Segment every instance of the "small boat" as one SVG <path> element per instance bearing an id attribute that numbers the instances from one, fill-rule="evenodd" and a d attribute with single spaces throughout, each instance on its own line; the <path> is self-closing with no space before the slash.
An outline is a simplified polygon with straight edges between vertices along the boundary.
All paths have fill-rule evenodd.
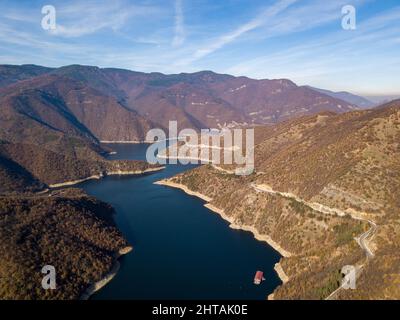
<path id="1" fill-rule="evenodd" d="M 261 271 L 257 271 L 254 278 L 254 284 L 256 285 L 260 285 L 262 281 L 265 281 L 266 280 L 263 275 L 263 272 Z"/>

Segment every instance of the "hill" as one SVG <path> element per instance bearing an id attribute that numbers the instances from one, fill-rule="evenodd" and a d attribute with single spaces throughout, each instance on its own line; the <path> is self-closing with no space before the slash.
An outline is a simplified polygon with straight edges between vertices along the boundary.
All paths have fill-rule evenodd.
<path id="1" fill-rule="evenodd" d="M 67 66 L 54 71 L 68 77 L 82 80 L 99 90 L 105 90 L 122 101 L 129 108 L 137 111 L 147 119 L 166 128 L 168 124 L 167 120 L 175 119 L 180 123 L 182 128 L 189 127 L 198 129 L 212 127 L 219 127 L 237 123 L 274 123 L 301 115 L 325 111 L 344 112 L 357 108 L 356 106 L 303 87 L 299 87 L 289 80 L 255 80 L 244 77 L 236 77 L 205 71 L 189 74 L 185 73 L 172 75 L 166 75 L 158 73 L 149 74 L 117 69 L 102 69 L 94 67 L 80 66 Z"/>
<path id="2" fill-rule="evenodd" d="M 169 120 L 177 120 L 180 128 L 216 128 L 235 125 L 270 124 L 281 122 L 295 117 L 327 111 L 340 113 L 356 109 L 358 106 L 305 87 L 301 87 L 286 79 L 270 80 L 256 80 L 245 77 L 237 77 L 205 71 L 190 74 L 186 73 L 169 75 L 158 73 L 141 73 L 127 70 L 76 65 L 72 65 L 54 69 L 46 69 L 37 77 L 30 77 L 28 66 L 12 66 L 23 74 L 28 73 L 23 84 L 19 83 L 23 90 L 36 87 L 44 93 L 50 93 L 63 102 L 80 123 L 84 125 L 102 140 L 113 140 L 143 139 L 143 134 L 148 127 L 168 127 Z M 22 89 L 17 86 L 11 89 L 15 93 Z M 15 76 L 10 76 L 9 84 L 15 82 Z M 122 128 L 123 132 L 115 132 L 116 128 Z M 94 124 L 102 122 L 100 127 Z M 131 131 L 126 132 L 128 125 Z M 115 113 L 115 118 L 109 115 Z"/>
<path id="3" fill-rule="evenodd" d="M 135 112 L 126 108 L 111 96 L 106 95 L 79 81 L 52 74 L 50 69 L 33 66 L 1 66 L 0 72 L 0 115 L 0 299 L 78 299 L 88 294 L 88 290 L 99 281 L 104 281 L 118 266 L 117 258 L 131 249 L 122 235 L 114 225 L 112 217 L 114 211 L 111 206 L 88 196 L 78 189 L 52 190 L 91 178 L 100 178 L 107 175 L 141 174 L 162 168 L 139 161 L 108 161 L 105 156 L 109 151 L 98 142 L 103 139 L 108 140 L 141 141 L 151 124 Z M 41 268 L 47 264 L 56 267 L 57 289 L 45 291 L 41 285 Z"/>
<path id="4" fill-rule="evenodd" d="M 103 279 L 112 268 L 115 263 L 116 256 L 121 252 L 127 251 L 128 244 L 112 222 L 113 209 L 108 205 L 86 195 L 78 190 L 71 189 L 52 193 L 48 195 L 32 197 L 17 196 L 0 198 L 0 299 L 36 300 L 61 299 L 66 300 L 79 299 L 92 284 Z M 56 275 L 56 290 L 43 290 L 41 283 L 44 276 L 41 272 L 42 268 L 47 265 L 55 266 Z"/>
<path id="5" fill-rule="evenodd" d="M 376 299 L 398 299 L 400 294 L 396 284 L 399 280 L 398 266 L 400 243 L 398 221 L 400 204 L 397 194 L 400 189 L 400 151 L 398 142 L 400 138 L 400 101 L 396 101 L 377 109 L 340 114 L 324 113 L 293 120 L 274 126 L 256 128 L 255 172 L 252 176 L 242 177 L 231 174 L 228 167 L 207 165 L 179 175 L 163 183 L 169 185 L 174 184 L 202 194 L 210 199 L 209 207 L 229 221 L 233 227 L 252 231 L 258 238 L 266 240 L 284 255 L 279 267 L 281 276 L 286 282 L 274 292 L 274 299 L 326 299 L 334 290 L 339 288 L 341 268 L 346 265 L 358 266 L 358 290 L 339 290 L 333 298 Z"/>
<path id="6" fill-rule="evenodd" d="M 31 174 L 31 173 L 21 166 L 13 161 L 1 155 L 0 156 L 0 179 L 1 183 L 0 188 L 0 194 L 20 193 L 29 192 L 37 192 L 43 190 L 45 186 Z"/>
<path id="7" fill-rule="evenodd" d="M 313 87 L 308 87 L 310 88 L 321 93 L 328 95 L 335 98 L 343 100 L 351 104 L 357 105 L 358 106 L 363 109 L 368 109 L 372 108 L 376 106 L 376 103 L 375 103 L 371 101 L 366 98 L 347 92 L 343 91 L 339 92 L 334 92 L 329 90 L 321 89 Z"/>
<path id="8" fill-rule="evenodd" d="M 0 65 L 0 87 L 3 87 L 19 81 L 28 79 L 47 73 L 52 71 L 52 68 L 50 68 L 34 65 L 23 65 L 19 66 L 13 65 Z"/>
<path id="9" fill-rule="evenodd" d="M 118 141 L 142 141 L 151 125 L 134 111 L 127 109 L 116 100 L 80 82 L 54 75 L 44 75 L 28 80 L 19 82 L 4 88 L 0 89 L 0 102 L 2 106 L 0 110 L 0 121 L 1 127 L 0 138 L 6 140 L 17 142 L 24 142 L 35 139 L 39 142 L 46 140 L 55 140 L 62 134 L 95 142 L 99 140 Z"/>

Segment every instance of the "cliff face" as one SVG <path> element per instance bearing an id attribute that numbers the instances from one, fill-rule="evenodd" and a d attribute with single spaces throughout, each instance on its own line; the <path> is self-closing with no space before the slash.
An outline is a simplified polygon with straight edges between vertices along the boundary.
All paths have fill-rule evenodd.
<path id="1" fill-rule="evenodd" d="M 400 102 L 396 101 L 373 111 L 356 112 L 340 115 L 325 113 L 291 121 L 273 127 L 257 128 L 255 156 L 256 171 L 252 176 L 240 177 L 230 174 L 230 167 L 218 166 L 205 166 L 174 177 L 171 181 L 185 186 L 194 192 L 199 192 L 212 199 L 210 204 L 221 211 L 234 224 L 270 237 L 292 256 L 281 259 L 281 265 L 290 280 L 275 291 L 274 299 L 322 299 L 328 297 L 339 285 L 341 268 L 346 265 L 360 266 L 356 291 L 339 290 L 335 298 L 358 298 L 371 299 L 399 298 L 399 290 L 395 284 L 399 280 L 398 265 L 400 249 L 398 215 L 400 205 L 397 194 L 400 189 L 400 151 L 398 143 L 400 139 Z"/>

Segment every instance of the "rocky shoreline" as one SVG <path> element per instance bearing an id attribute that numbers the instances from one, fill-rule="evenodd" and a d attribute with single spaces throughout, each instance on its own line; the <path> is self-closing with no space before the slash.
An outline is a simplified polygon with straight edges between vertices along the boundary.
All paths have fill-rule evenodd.
<path id="1" fill-rule="evenodd" d="M 80 300 L 87 300 L 95 293 L 100 290 L 105 286 L 115 277 L 118 272 L 120 268 L 120 264 L 118 260 L 121 256 L 129 253 L 134 249 L 130 246 L 121 249 L 115 253 L 114 257 L 115 261 L 112 267 L 108 273 L 100 280 L 90 285 L 86 290 L 80 297 Z M 61 183 L 49 185 L 49 188 L 60 188 L 75 185 L 89 180 L 100 179 L 106 176 L 121 175 L 138 175 L 146 173 L 159 171 L 165 169 L 164 165 L 159 167 L 151 168 L 144 169 L 146 170 L 124 171 L 120 170 L 116 171 L 109 171 L 81 179 L 72 181 L 68 181 Z"/>
<path id="2" fill-rule="evenodd" d="M 101 289 L 105 286 L 115 277 L 118 272 L 120 268 L 120 264 L 118 260 L 122 255 L 126 255 L 133 250 L 133 248 L 129 246 L 120 250 L 115 254 L 115 258 L 116 260 L 111 269 L 102 279 L 96 282 L 89 286 L 89 288 L 81 295 L 80 300 L 87 300 L 95 293 Z"/>
<path id="3" fill-rule="evenodd" d="M 237 225 L 233 220 L 233 219 L 225 214 L 224 210 L 218 208 L 210 204 L 213 199 L 209 197 L 198 192 L 194 192 L 184 185 L 172 182 L 168 180 L 162 180 L 154 183 L 160 185 L 176 188 L 181 190 L 190 195 L 195 196 L 207 202 L 204 206 L 210 210 L 220 215 L 222 218 L 230 223 L 230 228 L 237 230 L 241 230 L 251 232 L 257 240 L 265 242 L 278 252 L 281 256 L 286 257 L 290 257 L 293 255 L 291 253 L 284 249 L 268 235 L 260 234 L 256 228 L 252 226 Z M 277 274 L 283 283 L 289 282 L 289 277 L 285 273 L 280 263 L 277 263 L 274 268 Z"/>
<path id="4" fill-rule="evenodd" d="M 278 264 L 275 264 L 274 269 L 279 277 L 283 283 L 284 284 L 288 282 L 289 280 L 289 278 L 284 271 L 281 264 L 280 263 L 276 263 Z M 267 300 L 271 300 L 269 301 L 275 300 L 275 297 L 274 292 L 267 297 Z"/>
<path id="5" fill-rule="evenodd" d="M 236 224 L 231 217 L 227 216 L 224 211 L 224 210 L 218 208 L 210 204 L 206 204 L 205 207 L 206 207 L 212 211 L 218 213 L 222 218 L 230 223 L 230 228 L 234 229 L 235 230 L 239 230 L 251 232 L 255 238 L 256 239 L 260 241 L 265 242 L 267 243 L 284 257 L 291 257 L 292 255 L 291 253 L 284 249 L 268 235 L 264 235 L 260 234 L 256 228 L 252 226 L 240 225 Z"/>
<path id="6" fill-rule="evenodd" d="M 103 140 L 105 141 L 100 141 L 100 143 L 105 144 L 144 144 L 142 143 L 147 144 L 154 143 L 154 141 L 134 141 L 136 140 L 130 141 L 125 141 L 127 140 L 121 141 L 109 141 Z"/>
<path id="7" fill-rule="evenodd" d="M 211 202 L 212 200 L 212 199 L 202 194 L 191 190 L 185 186 L 181 184 L 174 183 L 167 180 L 162 180 L 160 181 L 154 182 L 154 184 L 172 187 L 175 188 L 180 189 L 186 193 L 190 195 L 195 196 L 207 202 Z"/>
<path id="8" fill-rule="evenodd" d="M 281 264 L 280 263 L 276 263 L 278 264 L 275 264 L 274 269 L 278 275 L 281 280 L 282 280 L 283 284 L 287 283 L 290 279 L 289 278 L 284 271 Z"/>
<path id="9" fill-rule="evenodd" d="M 68 181 L 60 183 L 52 184 L 49 185 L 49 188 L 58 188 L 62 187 L 75 185 L 89 180 L 98 180 L 105 177 L 106 176 L 121 175 L 138 175 L 146 173 L 154 172 L 163 170 L 165 168 L 163 165 L 162 167 L 150 168 L 143 170 L 137 171 L 139 170 L 133 171 L 111 171 L 103 173 L 98 174 L 100 175 L 95 175 L 85 178 L 77 180 Z"/>

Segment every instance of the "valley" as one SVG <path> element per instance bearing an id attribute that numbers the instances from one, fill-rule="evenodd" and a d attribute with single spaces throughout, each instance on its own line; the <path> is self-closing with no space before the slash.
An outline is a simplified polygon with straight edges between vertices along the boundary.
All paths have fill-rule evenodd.
<path id="1" fill-rule="evenodd" d="M 170 75 L 76 65 L 54 68 L 26 65 L 17 66 L 1 65 L 0 71 L 0 235 L 2 239 L 0 273 L 0 297 L 6 299 L 75 299 L 82 298 L 105 299 L 184 298 L 185 286 L 178 274 L 194 267 L 194 261 L 205 270 L 187 296 L 195 299 L 210 298 L 207 294 L 213 287 L 215 298 L 266 299 L 394 299 L 400 297 L 398 285 L 400 270 L 398 212 L 400 205 L 397 195 L 400 183 L 400 104 L 399 99 L 366 111 L 369 102 L 356 96 L 297 85 L 288 79 L 257 80 L 206 71 Z M 199 166 L 179 166 L 146 163 L 146 133 L 153 128 L 167 129 L 170 121 L 178 121 L 177 130 L 253 128 L 255 140 L 255 171 L 247 176 L 236 176 L 234 165 L 210 164 Z M 40 266 L 52 262 L 60 272 L 60 290 L 52 292 L 37 289 Z M 169 233 L 179 235 L 200 252 L 200 259 L 181 260 L 178 251 L 188 256 L 189 249 L 180 242 L 166 242 L 166 252 L 160 250 L 153 228 L 166 239 Z M 341 290 L 341 270 L 344 265 L 357 265 L 357 290 Z M 259 262 L 270 280 L 264 287 L 254 288 L 247 284 Z M 225 264 L 237 264 L 237 255 L 243 259 L 228 281 L 216 281 L 214 271 L 223 272 Z M 157 271 L 149 267 L 156 251 L 159 255 L 157 263 L 165 268 L 146 290 L 142 278 L 147 279 Z M 218 255 L 218 248 L 209 251 L 212 239 L 224 249 L 224 258 L 211 267 L 206 264 Z M 194 238 L 195 220 L 211 238 L 199 233 Z M 6 281 L 8 269 L 12 271 L 13 282 Z M 130 251 L 133 245 L 133 252 L 119 259 L 119 253 Z M 123 289 L 123 283 L 142 284 Z M 160 289 L 157 282 L 173 290 Z M 181 262 L 179 267 L 169 257 Z M 220 291 L 213 283 L 219 283 Z"/>
<path id="2" fill-rule="evenodd" d="M 398 230 L 395 220 L 398 204 L 397 199 L 388 196 L 399 184 L 397 177 L 399 144 L 399 102 L 395 101 L 376 110 L 348 113 L 342 115 L 326 114 L 296 119 L 271 128 L 256 128 L 256 172 L 246 178 L 234 175 L 231 167 L 207 165 L 179 175 L 162 183 L 173 186 L 179 186 L 192 194 L 199 192 L 210 201 L 208 207 L 220 214 L 231 223 L 233 227 L 252 231 L 258 238 L 271 239 L 269 243 L 279 250 L 283 256 L 278 268 L 290 279 L 274 291 L 273 299 L 326 299 L 340 286 L 340 269 L 346 265 L 358 266 L 359 272 L 357 290 L 343 290 L 335 293 L 335 298 L 375 299 L 382 296 L 396 298 L 398 293 L 396 285 L 398 257 L 394 253 L 399 243 L 396 239 Z M 383 191 L 380 198 L 376 192 L 367 192 L 368 187 L 360 188 L 363 184 Z M 391 272 L 391 281 L 383 280 L 382 267 Z M 373 290 L 367 288 L 372 278 L 381 284 Z M 371 157 L 371 148 L 379 155 L 385 153 L 385 157 Z M 388 175 L 378 174 L 389 171 L 394 174 Z"/>

